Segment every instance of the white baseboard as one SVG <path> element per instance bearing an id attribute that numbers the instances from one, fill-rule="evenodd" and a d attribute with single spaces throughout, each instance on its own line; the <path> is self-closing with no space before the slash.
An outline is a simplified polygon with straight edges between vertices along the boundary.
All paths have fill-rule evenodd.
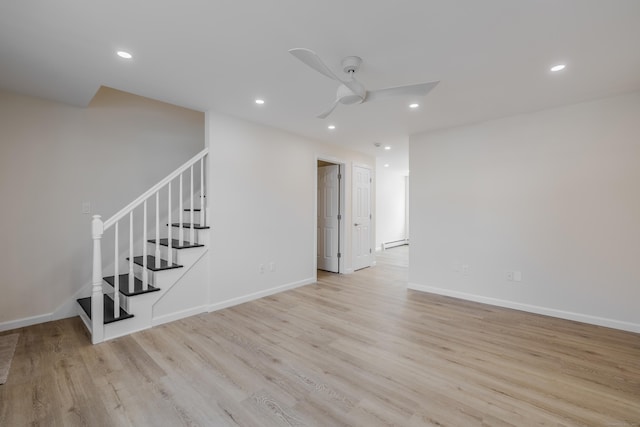
<path id="1" fill-rule="evenodd" d="M 209 305 L 208 311 L 211 312 L 223 309 L 261 298 L 292 289 L 314 283 L 317 281 L 312 277 L 306 279 L 272 288 L 262 291 L 235 298 Z"/>
<path id="2" fill-rule="evenodd" d="M 84 297 L 91 296 L 92 284 L 88 283 L 75 292 L 74 295 L 56 309 L 52 314 L 51 320 L 58 320 L 66 318 L 73 317 L 78 315 L 78 310 L 79 306 L 76 300 Z"/>
<path id="3" fill-rule="evenodd" d="M 153 318 L 152 321 L 152 326 L 154 327 L 162 324 L 171 322 L 199 314 L 209 311 L 207 305 L 203 305 L 201 306 L 195 307 L 176 312 L 161 316 Z"/>
<path id="4" fill-rule="evenodd" d="M 0 332 L 29 326 L 41 323 L 44 323 L 52 320 L 53 313 L 46 314 L 29 317 L 14 320 L 0 323 Z"/>
<path id="5" fill-rule="evenodd" d="M 466 293 L 433 286 L 423 285 L 412 283 L 408 283 L 408 289 L 431 293 L 497 306 L 564 319 L 631 332 L 640 333 L 640 324 L 633 323 L 619 320 L 560 310 L 489 297 Z"/>
<path id="6" fill-rule="evenodd" d="M 73 296 L 57 308 L 54 312 L 28 317 L 0 323 L 0 332 L 25 327 L 56 320 L 77 316 L 79 307 L 76 300 L 81 297 L 88 291 L 90 296 L 91 287 L 91 283 L 80 288 Z"/>

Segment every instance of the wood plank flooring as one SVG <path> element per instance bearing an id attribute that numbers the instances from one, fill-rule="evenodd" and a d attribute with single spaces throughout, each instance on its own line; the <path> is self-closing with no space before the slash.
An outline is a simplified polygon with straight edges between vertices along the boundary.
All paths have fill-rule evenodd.
<path id="1" fill-rule="evenodd" d="M 377 266 L 347 276 L 319 273 L 318 283 L 213 313 L 196 316 L 92 347 L 79 317 L 20 329 L 20 338 L 7 384 L 0 386 L 0 426 L 8 426 L 362 426 L 640 426 L 640 335 L 406 290 L 408 247 L 390 249 L 377 257 Z"/>

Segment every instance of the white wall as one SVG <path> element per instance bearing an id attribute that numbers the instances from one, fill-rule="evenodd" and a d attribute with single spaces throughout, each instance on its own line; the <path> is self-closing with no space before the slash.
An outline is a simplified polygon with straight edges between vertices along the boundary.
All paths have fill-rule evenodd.
<path id="1" fill-rule="evenodd" d="M 464 127 L 413 136 L 410 145 L 412 242 L 409 278 L 411 288 L 429 291 L 640 332 L 640 190 L 640 92 L 627 95 L 501 119 Z M 522 282 L 506 281 L 506 270 L 522 271 Z M 468 276 L 460 268 L 469 265 Z"/>
<path id="2" fill-rule="evenodd" d="M 279 130 L 210 112 L 207 116 L 207 121 L 210 167 L 207 196 L 212 227 L 210 254 L 211 282 L 210 301 L 214 309 L 311 282 L 315 279 L 316 248 L 314 239 L 316 215 L 316 158 L 334 159 L 346 162 L 346 223 L 351 224 L 351 168 L 353 163 L 373 165 L 373 158 L 340 147 L 317 142 Z M 347 232 L 345 262 L 347 269 L 352 268 L 350 232 Z M 260 275 L 259 264 L 265 264 L 267 271 Z M 269 271 L 268 265 L 275 262 L 275 271 Z"/>
<path id="3" fill-rule="evenodd" d="M 204 147 L 204 114 L 106 88 L 101 88 L 88 108 L 77 108 L 57 103 L 0 91 L 0 235 L 2 239 L 0 262 L 0 330 L 48 320 L 56 309 L 70 301 L 76 291 L 90 282 L 91 251 L 90 216 L 81 214 L 81 201 L 91 201 L 93 213 L 101 214 L 106 219 Z"/>
<path id="4" fill-rule="evenodd" d="M 381 244 L 400 240 L 407 239 L 406 208 L 406 172 L 385 168 L 383 159 L 376 158 L 376 211 L 377 215 L 376 222 L 376 250 L 381 250 Z"/>

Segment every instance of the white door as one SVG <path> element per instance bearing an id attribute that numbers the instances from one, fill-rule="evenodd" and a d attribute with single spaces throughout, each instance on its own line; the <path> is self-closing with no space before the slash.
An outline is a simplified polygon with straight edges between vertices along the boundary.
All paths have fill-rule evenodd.
<path id="1" fill-rule="evenodd" d="M 339 165 L 330 165 L 326 166 L 318 167 L 318 203 L 317 222 L 318 226 L 317 241 L 317 268 L 323 270 L 338 273 L 339 269 L 338 263 L 339 241 Z"/>
<path id="2" fill-rule="evenodd" d="M 370 196 L 371 192 L 371 170 L 367 168 L 358 166 L 353 167 L 354 192 L 353 235 L 354 257 L 354 270 L 358 270 L 370 266 L 372 253 L 371 246 L 371 200 Z"/>

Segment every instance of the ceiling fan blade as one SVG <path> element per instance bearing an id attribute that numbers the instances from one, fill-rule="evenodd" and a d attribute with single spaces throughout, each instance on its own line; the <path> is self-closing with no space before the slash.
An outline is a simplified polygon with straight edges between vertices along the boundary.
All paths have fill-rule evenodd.
<path id="1" fill-rule="evenodd" d="M 410 95 L 417 96 L 424 96 L 431 91 L 434 87 L 438 85 L 439 81 L 435 81 L 427 83 L 394 87 L 367 92 L 367 96 L 364 102 L 372 101 L 383 98 L 395 96 L 406 96 Z"/>
<path id="2" fill-rule="evenodd" d="M 323 119 L 330 115 L 337 106 L 339 102 L 339 99 L 335 99 L 337 100 L 325 111 L 319 115 L 316 118 Z"/>
<path id="3" fill-rule="evenodd" d="M 362 87 L 360 83 L 356 81 L 354 77 L 347 79 L 343 79 L 337 76 L 328 68 L 317 54 L 310 49 L 302 48 L 295 48 L 288 51 L 290 53 L 302 62 L 324 75 L 332 79 L 342 83 L 355 93 L 359 93 Z"/>
<path id="4" fill-rule="evenodd" d="M 310 67 L 324 75 L 334 80 L 341 81 L 343 81 L 335 75 L 322 61 L 318 55 L 314 52 L 308 49 L 302 48 L 295 48 L 288 51 L 298 59 Z"/>

